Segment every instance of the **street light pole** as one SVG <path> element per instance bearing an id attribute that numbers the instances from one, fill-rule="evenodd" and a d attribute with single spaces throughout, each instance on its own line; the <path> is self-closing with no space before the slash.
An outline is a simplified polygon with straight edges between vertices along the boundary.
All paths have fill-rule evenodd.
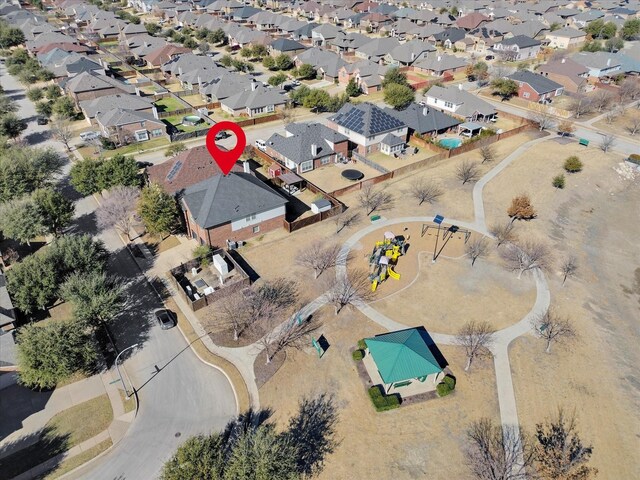
<path id="1" fill-rule="evenodd" d="M 115 362 L 116 369 L 118 374 L 120 378 L 121 383 L 123 384 L 127 400 L 131 396 L 128 392 L 126 384 L 123 379 L 122 375 L 119 368 L 118 362 L 120 355 L 126 351 L 136 347 L 140 344 L 136 343 L 122 350 L 117 356 Z M 132 395 L 134 391 L 134 388 L 130 379 Z"/>

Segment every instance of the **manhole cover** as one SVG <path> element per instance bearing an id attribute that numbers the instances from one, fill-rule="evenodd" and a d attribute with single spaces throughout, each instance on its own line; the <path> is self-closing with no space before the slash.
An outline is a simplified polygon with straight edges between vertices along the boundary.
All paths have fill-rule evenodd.
<path id="1" fill-rule="evenodd" d="M 176 432 L 175 435 L 176 439 L 177 438 L 181 436 L 181 433 L 180 432 Z"/>

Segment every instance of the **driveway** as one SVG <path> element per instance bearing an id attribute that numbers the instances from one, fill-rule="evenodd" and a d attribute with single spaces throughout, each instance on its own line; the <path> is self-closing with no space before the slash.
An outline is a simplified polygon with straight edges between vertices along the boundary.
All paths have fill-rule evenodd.
<path id="1" fill-rule="evenodd" d="M 126 282 L 125 294 L 127 301 L 123 313 L 112 322 L 110 328 L 119 351 L 138 342 L 139 346 L 121 357 L 125 370 L 139 394 L 140 405 L 138 415 L 123 440 L 106 454 L 75 473 L 72 478 L 103 479 L 151 479 L 157 477 L 163 464 L 187 436 L 221 429 L 237 412 L 235 397 L 231 385 L 222 373 L 202 363 L 191 350 L 177 328 L 163 331 L 152 320 L 152 310 L 164 306 L 113 229 L 98 232 L 95 221 L 96 200 L 92 197 L 76 198 L 76 218 L 71 230 L 77 233 L 89 233 L 102 239 L 110 253 L 109 269 Z M 24 96 L 24 88 L 0 66 L 1 85 L 20 105 L 19 115 L 29 119 L 29 127 L 24 136 L 32 143 L 42 147 L 53 147 L 62 152 L 62 145 L 48 139 L 48 127 L 36 125 L 34 105 Z M 76 193 L 66 187 L 65 193 Z M 69 163 L 65 168 L 66 173 L 70 168 Z"/>

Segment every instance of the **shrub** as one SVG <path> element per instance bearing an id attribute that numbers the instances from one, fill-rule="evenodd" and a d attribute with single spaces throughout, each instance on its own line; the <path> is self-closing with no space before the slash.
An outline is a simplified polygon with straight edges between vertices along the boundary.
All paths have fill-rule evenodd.
<path id="1" fill-rule="evenodd" d="M 581 171 L 583 166 L 583 164 L 579 159 L 577 156 L 570 156 L 565 160 L 564 167 L 565 170 L 570 173 L 576 173 Z"/>
<path id="2" fill-rule="evenodd" d="M 354 361 L 360 361 L 364 358 L 364 354 L 363 350 L 359 349 L 357 349 L 352 353 L 352 357 Z"/>
<path id="3" fill-rule="evenodd" d="M 627 161 L 628 161 L 635 164 L 640 165 L 640 154 L 632 154 L 628 157 Z"/>
<path id="4" fill-rule="evenodd" d="M 384 394 L 382 388 L 378 385 L 369 388 L 368 392 L 376 411 L 380 412 L 394 409 L 400 407 L 400 397 L 396 394 L 392 395 L 388 395 Z"/>
<path id="5" fill-rule="evenodd" d="M 367 346 L 364 339 L 365 338 L 358 340 L 357 344 L 358 348 L 362 350 L 366 350 Z"/>
<path id="6" fill-rule="evenodd" d="M 451 375 L 446 375 L 440 383 L 436 387 L 436 391 L 439 397 L 443 397 L 448 395 L 454 391 L 456 382 L 454 377 L 450 376 Z"/>
<path id="7" fill-rule="evenodd" d="M 562 189 L 565 187 L 565 176 L 562 174 L 555 176 L 552 181 L 552 184 L 555 188 Z"/>
<path id="8" fill-rule="evenodd" d="M 193 249 L 193 253 L 195 258 L 200 258 L 200 267 L 207 267 L 210 263 L 209 253 L 211 252 L 211 248 L 207 245 L 199 245 Z"/>
<path id="9" fill-rule="evenodd" d="M 116 147 L 115 142 L 108 138 L 102 137 L 101 136 L 100 140 L 102 147 L 106 150 L 115 150 Z"/>

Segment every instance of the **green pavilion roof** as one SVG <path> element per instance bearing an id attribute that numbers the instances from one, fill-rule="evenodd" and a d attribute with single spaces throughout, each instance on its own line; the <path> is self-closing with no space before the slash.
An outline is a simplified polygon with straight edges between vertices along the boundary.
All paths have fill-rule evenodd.
<path id="1" fill-rule="evenodd" d="M 378 335 L 364 340 L 383 380 L 387 384 L 434 374 L 443 371 L 430 349 L 427 342 L 429 338 L 425 330 L 415 328 Z"/>

